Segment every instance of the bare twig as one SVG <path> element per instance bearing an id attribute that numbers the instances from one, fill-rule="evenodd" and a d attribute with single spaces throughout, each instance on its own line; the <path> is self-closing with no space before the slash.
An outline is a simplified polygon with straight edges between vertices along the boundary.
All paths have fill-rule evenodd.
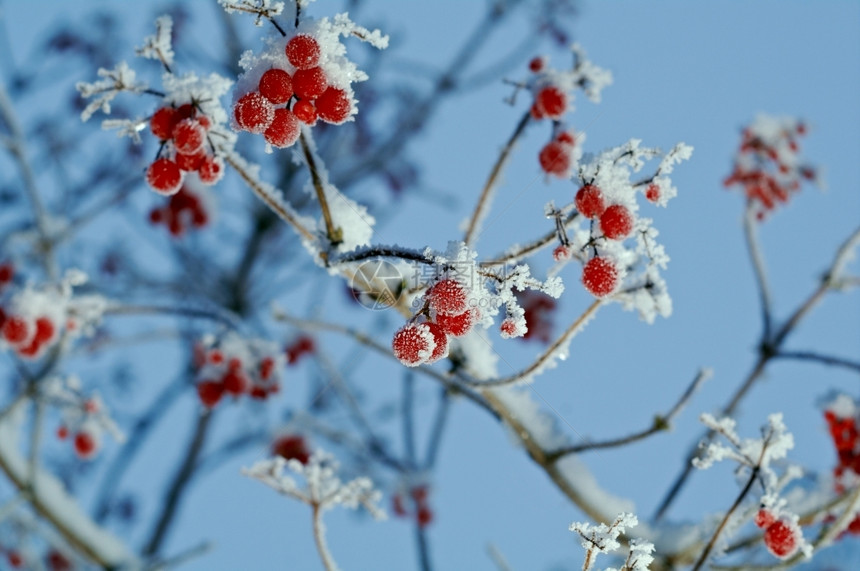
<path id="1" fill-rule="evenodd" d="M 764 259 L 757 233 L 758 223 L 755 211 L 754 204 L 750 201 L 747 205 L 744 221 L 744 233 L 753 269 L 760 302 L 763 326 L 762 339 L 770 341 L 772 327 L 772 305 Z"/>

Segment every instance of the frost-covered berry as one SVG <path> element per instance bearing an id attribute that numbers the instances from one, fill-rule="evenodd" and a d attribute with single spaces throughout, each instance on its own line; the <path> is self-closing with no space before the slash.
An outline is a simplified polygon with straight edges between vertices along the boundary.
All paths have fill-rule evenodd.
<path id="1" fill-rule="evenodd" d="M 173 137 L 177 152 L 185 154 L 193 154 L 199 151 L 203 146 L 205 139 L 205 130 L 196 119 L 184 119 L 175 126 L 173 132 Z"/>
<path id="2" fill-rule="evenodd" d="M 600 217 L 600 225 L 603 232 L 606 237 L 612 239 L 622 239 L 629 235 L 633 228 L 633 218 L 628 209 L 624 205 L 618 204 L 608 206 Z"/>
<path id="3" fill-rule="evenodd" d="M 54 336 L 56 328 L 53 322 L 47 317 L 42 316 L 36 319 L 35 323 L 36 329 L 34 338 L 38 343 L 42 344 L 50 342 Z"/>
<path id="4" fill-rule="evenodd" d="M 797 525 L 792 522 L 783 519 L 775 522 L 768 526 L 763 537 L 765 545 L 770 553 L 779 558 L 784 559 L 793 555 L 799 547 L 801 532 Z"/>
<path id="5" fill-rule="evenodd" d="M 285 70 L 274 68 L 265 72 L 262 76 L 259 82 L 259 90 L 260 94 L 274 104 L 280 104 L 285 103 L 292 97 L 293 93 L 292 78 Z"/>
<path id="6" fill-rule="evenodd" d="M 198 167 L 198 175 L 201 182 L 205 185 L 212 185 L 218 182 L 223 177 L 224 171 L 224 160 L 220 157 L 206 155 L 203 159 Z"/>
<path id="7" fill-rule="evenodd" d="M 540 56 L 532 58 L 528 65 L 530 71 L 537 73 L 543 70 L 545 66 L 546 61 L 544 57 Z"/>
<path id="8" fill-rule="evenodd" d="M 320 56 L 320 47 L 318 42 L 313 36 L 306 34 L 298 34 L 288 41 L 285 48 L 285 53 L 291 65 L 300 70 L 314 67 L 318 64 Z"/>
<path id="9" fill-rule="evenodd" d="M 328 87 L 319 97 L 315 103 L 320 119 L 326 122 L 334 124 L 340 124 L 344 122 L 349 118 L 351 110 L 351 101 L 346 91 L 333 87 Z"/>
<path id="10" fill-rule="evenodd" d="M 429 329 L 433 336 L 435 342 L 435 346 L 432 353 L 426 362 L 429 363 L 433 363 L 447 356 L 448 354 L 448 339 L 445 331 L 441 326 L 436 323 L 427 323 L 425 324 Z"/>
<path id="11" fill-rule="evenodd" d="M 5 320 L 2 331 L 4 339 L 9 343 L 15 345 L 25 342 L 30 337 L 30 327 L 28 321 L 21 317 L 15 316 L 11 316 Z"/>
<path id="12" fill-rule="evenodd" d="M 542 88 L 537 94 L 535 98 L 535 104 L 543 113 L 543 115 L 552 119 L 559 119 L 563 115 L 567 108 L 567 96 L 565 92 L 556 86 L 550 85 Z"/>
<path id="13" fill-rule="evenodd" d="M 440 281 L 431 287 L 426 294 L 431 308 L 435 310 L 438 314 L 457 315 L 462 313 L 467 310 L 467 292 L 464 286 L 454 279 L 448 278 Z"/>
<path id="14" fill-rule="evenodd" d="M 557 262 L 564 261 L 571 259 L 572 255 L 571 251 L 569 247 L 562 244 L 556 247 L 553 252 L 553 260 Z"/>
<path id="15" fill-rule="evenodd" d="M 284 435 L 277 438 L 272 444 L 271 451 L 274 456 L 280 456 L 288 460 L 295 459 L 303 464 L 307 464 L 310 458 L 311 454 L 306 441 L 301 435 Z"/>
<path id="16" fill-rule="evenodd" d="M 600 216 L 606 209 L 602 192 L 599 187 L 591 184 L 586 184 L 578 190 L 575 196 L 575 205 L 580 214 L 588 218 L 594 218 Z"/>
<path id="17" fill-rule="evenodd" d="M 543 147 L 539 154 L 539 160 L 542 170 L 547 173 L 564 178 L 569 172 L 571 163 L 570 148 L 568 145 L 556 141 L 552 141 Z"/>
<path id="18" fill-rule="evenodd" d="M 519 333 L 516 321 L 514 318 L 509 317 L 504 319 L 500 325 L 500 330 L 502 338 L 512 338 L 521 336 L 522 334 Z"/>
<path id="19" fill-rule="evenodd" d="M 187 154 L 179 152 L 175 155 L 174 160 L 179 168 L 183 171 L 190 172 L 197 171 L 199 168 L 206 155 L 205 151 L 201 149 L 197 153 Z"/>
<path id="20" fill-rule="evenodd" d="M 604 297 L 612 293 L 617 288 L 619 275 L 617 269 L 613 263 L 606 258 L 596 257 L 588 261 L 585 265 L 583 269 L 582 281 L 587 291 L 596 297 Z"/>
<path id="21" fill-rule="evenodd" d="M 316 123 L 318 116 L 318 111 L 314 104 L 308 100 L 305 99 L 298 101 L 293 105 L 292 112 L 298 120 L 307 125 L 313 125 Z"/>
<path id="22" fill-rule="evenodd" d="M 274 118 L 269 127 L 264 134 L 266 141 L 274 147 L 283 148 L 293 145 L 298 139 L 300 135 L 300 126 L 297 118 L 291 111 L 285 108 L 277 108 L 274 113 Z"/>
<path id="23" fill-rule="evenodd" d="M 203 405 L 209 408 L 213 408 L 219 402 L 223 395 L 224 391 L 224 386 L 221 382 L 209 380 L 205 380 L 197 383 L 197 388 L 198 396 Z"/>
<path id="24" fill-rule="evenodd" d="M 316 99 L 325 91 L 328 86 L 328 80 L 322 68 L 318 67 L 312 67 L 308 69 L 300 69 L 296 71 L 293 77 L 293 88 L 296 95 L 302 99 Z"/>
<path id="25" fill-rule="evenodd" d="M 645 189 L 645 198 L 651 202 L 657 202 L 660 197 L 660 189 L 658 185 L 652 183 Z"/>
<path id="26" fill-rule="evenodd" d="M 436 323 L 449 335 L 456 337 L 462 336 L 469 332 L 477 321 L 480 314 L 478 308 L 471 308 L 463 313 L 452 315 L 448 315 L 439 313 L 436 317 Z"/>
<path id="27" fill-rule="evenodd" d="M 91 459 L 95 454 L 98 447 L 98 443 L 95 435 L 91 432 L 87 430 L 82 430 L 75 434 L 74 443 L 74 449 L 79 458 L 84 459 Z"/>
<path id="28" fill-rule="evenodd" d="M 395 333 L 392 342 L 393 353 L 402 364 L 413 367 L 425 362 L 433 355 L 436 343 L 434 334 L 426 323 L 408 323 Z"/>
<path id="29" fill-rule="evenodd" d="M 561 143 L 567 144 L 573 146 L 575 143 L 575 137 L 573 131 L 562 131 L 556 136 L 555 140 Z"/>
<path id="30" fill-rule="evenodd" d="M 166 158 L 159 158 L 154 161 L 147 170 L 146 177 L 147 182 L 151 188 L 160 194 L 165 195 L 172 195 L 179 191 L 183 178 L 183 174 L 176 162 Z"/>
<path id="31" fill-rule="evenodd" d="M 240 128 L 250 132 L 259 134 L 264 132 L 270 126 L 275 114 L 275 110 L 271 102 L 258 92 L 249 92 L 241 97 L 236 103 L 234 107 L 234 117 L 237 124 Z"/>
<path id="32" fill-rule="evenodd" d="M 150 119 L 150 128 L 153 134 L 162 141 L 170 139 L 172 136 L 173 130 L 177 122 L 176 111 L 173 107 L 164 107 L 157 110 Z"/>
<path id="33" fill-rule="evenodd" d="M 772 525 L 776 520 L 775 516 L 772 511 L 765 508 L 761 508 L 757 513 L 754 520 L 755 525 L 760 528 L 765 529 Z"/>

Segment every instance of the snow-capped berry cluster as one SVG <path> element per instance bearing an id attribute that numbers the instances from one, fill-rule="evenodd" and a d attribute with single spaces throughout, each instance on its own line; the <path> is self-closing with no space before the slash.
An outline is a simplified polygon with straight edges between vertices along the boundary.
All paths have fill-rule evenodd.
<path id="1" fill-rule="evenodd" d="M 224 173 L 224 161 L 214 153 L 214 148 L 208 140 L 208 131 L 212 124 L 211 120 L 194 103 L 185 103 L 177 107 L 169 106 L 160 107 L 150 118 L 150 130 L 161 142 L 162 148 L 158 158 L 147 168 L 146 177 L 148 185 L 159 194 L 170 195 L 179 192 L 187 172 L 196 172 L 201 183 L 205 185 L 213 185 L 221 179 Z"/>
<path id="2" fill-rule="evenodd" d="M 824 414 L 833 443 L 837 453 L 837 464 L 833 471 L 835 483 L 836 492 L 840 494 L 860 484 L 860 431 L 857 426 L 860 421 L 860 407 L 854 399 L 844 394 L 840 394 L 825 406 Z M 846 532 L 856 535 L 860 534 L 860 513 L 849 524 L 846 528 Z"/>
<path id="3" fill-rule="evenodd" d="M 350 119 L 358 111 L 351 83 L 367 79 L 345 56 L 345 48 L 340 42 L 339 37 L 353 35 L 381 48 L 387 46 L 387 39 L 377 31 L 371 32 L 352 23 L 344 13 L 335 17 L 334 21 L 305 19 L 289 37 L 269 38 L 267 47 L 259 56 L 247 52 L 239 62 L 246 71 L 240 78 L 234 93 L 233 117 L 235 129 L 262 135 L 270 146 L 284 148 L 294 145 L 300 136 L 302 124 L 312 126 L 319 121 L 339 125 Z"/>
<path id="4" fill-rule="evenodd" d="M 392 510 L 395 515 L 402 518 L 413 518 L 419 527 L 423 528 L 432 523 L 433 517 L 433 512 L 429 504 L 429 487 L 424 484 L 412 486 L 411 488 L 398 490 L 392 497 Z"/>
<path id="5" fill-rule="evenodd" d="M 798 524 L 796 515 L 786 515 L 782 516 L 767 507 L 762 507 L 757 513 L 754 520 L 757 527 L 764 529 L 763 540 L 766 547 L 771 554 L 781 559 L 786 559 L 792 556 L 799 550 L 803 543 L 803 537 L 802 532 Z"/>
<path id="6" fill-rule="evenodd" d="M 43 395 L 46 400 L 60 409 L 62 421 L 56 432 L 57 439 L 64 441 L 70 440 L 77 456 L 83 460 L 92 460 L 102 447 L 103 435 L 108 432 L 119 442 L 123 442 L 126 438 L 111 418 L 108 410 L 98 394 L 84 395 L 80 380 L 73 375 L 65 379 L 51 378 L 43 386 Z"/>
<path id="7" fill-rule="evenodd" d="M 819 183 L 815 168 L 803 163 L 800 155 L 799 138 L 806 134 L 807 128 L 803 122 L 794 118 L 782 118 L 760 115 L 743 132 L 740 147 L 734 161 L 733 172 L 723 181 L 726 187 L 740 185 L 751 203 L 756 206 L 756 217 L 761 220 L 780 203 L 787 202 L 791 194 L 798 191 L 803 180 Z"/>
<path id="8" fill-rule="evenodd" d="M 570 177 L 574 166 L 582 156 L 582 143 L 584 139 L 584 134 L 575 135 L 571 129 L 559 133 L 541 149 L 538 156 L 541 169 L 548 174 L 565 179 Z"/>
<path id="9" fill-rule="evenodd" d="M 271 446 L 271 453 L 273 457 L 278 456 L 288 460 L 294 459 L 298 461 L 302 464 L 307 464 L 311 455 L 311 451 L 305 438 L 299 434 L 283 434 L 274 439 Z"/>
<path id="10" fill-rule="evenodd" d="M 237 398 L 245 393 L 253 399 L 264 400 L 280 391 L 280 379 L 285 362 L 285 358 L 274 343 L 258 339 L 244 339 L 235 334 L 231 333 L 218 340 L 213 337 L 204 338 L 199 346 L 195 347 L 195 359 L 198 370 L 197 394 L 203 405 L 209 408 L 215 407 L 225 394 Z"/>
<path id="11" fill-rule="evenodd" d="M 164 224 L 170 234 L 175 237 L 180 237 L 190 228 L 200 229 L 210 222 L 212 215 L 211 198 L 202 189 L 198 189 L 186 182 L 181 187 L 179 191 L 169 197 L 167 203 L 160 207 L 154 208 L 150 211 L 149 219 L 152 224 Z"/>

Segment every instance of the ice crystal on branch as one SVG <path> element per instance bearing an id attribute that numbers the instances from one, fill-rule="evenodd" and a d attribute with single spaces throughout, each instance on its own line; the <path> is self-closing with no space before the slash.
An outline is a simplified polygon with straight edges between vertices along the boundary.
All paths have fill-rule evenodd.
<path id="1" fill-rule="evenodd" d="M 143 57 L 160 61 L 168 69 L 173 65 L 174 53 L 172 47 L 172 39 L 173 19 L 168 15 L 163 15 L 156 20 L 156 33 L 145 38 L 143 45 L 135 50 L 136 55 Z"/>
<path id="2" fill-rule="evenodd" d="M 581 545 L 586 551 L 585 560 L 582 567 L 583 571 L 591 570 L 598 554 L 608 554 L 617 550 L 622 546 L 618 540 L 619 536 L 626 533 L 627 528 L 638 526 L 638 518 L 630 513 L 621 513 L 611 525 L 601 524 L 595 526 L 589 523 L 575 522 L 570 525 L 569 530 L 576 533 L 581 537 Z M 629 553 L 622 568 L 627 571 L 647 571 L 654 558 L 652 554 L 654 547 L 652 543 L 641 540 L 631 540 Z"/>
<path id="3" fill-rule="evenodd" d="M 262 19 L 265 18 L 270 20 L 277 16 L 281 15 L 285 6 L 284 2 L 271 0 L 218 0 L 219 5 L 229 14 L 236 12 L 256 14 L 255 25 L 259 27 L 262 26 Z"/>
<path id="4" fill-rule="evenodd" d="M 87 104 L 81 114 L 81 119 L 85 122 L 99 109 L 106 114 L 110 114 L 111 110 L 110 104 L 117 95 L 124 91 L 135 93 L 141 93 L 147 89 L 147 85 L 143 83 L 136 83 L 136 74 L 125 61 L 121 61 L 111 70 L 100 68 L 96 74 L 103 79 L 91 83 L 79 82 L 75 86 L 83 99 L 96 98 Z"/>

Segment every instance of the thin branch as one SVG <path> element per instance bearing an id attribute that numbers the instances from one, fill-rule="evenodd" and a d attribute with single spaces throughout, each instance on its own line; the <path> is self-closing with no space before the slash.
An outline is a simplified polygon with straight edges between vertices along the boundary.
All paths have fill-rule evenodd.
<path id="1" fill-rule="evenodd" d="M 486 261 L 480 262 L 480 267 L 489 267 L 503 265 L 509 263 L 514 263 L 537 252 L 538 251 L 555 243 L 558 238 L 558 231 L 554 229 L 538 239 L 509 253 L 503 254 Z M 562 221 L 564 227 L 566 228 L 579 217 L 579 213 L 574 210 Z M 575 254 L 578 258 L 581 254 L 577 252 Z"/>
<path id="2" fill-rule="evenodd" d="M 448 390 L 444 388 L 441 391 L 440 399 L 434 423 L 431 431 L 424 464 L 424 469 L 429 471 L 434 467 L 447 421 L 451 403 Z"/>
<path id="3" fill-rule="evenodd" d="M 313 533 L 316 547 L 326 571 L 337 571 L 337 566 L 327 546 L 325 539 L 325 527 L 322 521 L 322 511 L 321 506 L 317 503 L 312 503 L 312 511 Z"/>
<path id="4" fill-rule="evenodd" d="M 335 227 L 325 193 L 325 189 L 316 164 L 317 160 L 306 139 L 306 131 L 303 130 L 299 138 L 305 160 L 310 172 L 312 183 L 316 193 L 321 208 L 326 229 L 326 235 L 331 245 L 335 246 L 343 242 L 343 232 L 341 227 Z"/>
<path id="5" fill-rule="evenodd" d="M 414 376 L 411 371 L 406 371 L 403 376 L 402 387 L 402 397 L 401 412 L 403 424 L 402 425 L 405 453 L 409 467 L 414 470 L 417 465 L 416 447 L 414 429 L 414 393 L 415 389 Z"/>
<path id="6" fill-rule="evenodd" d="M 241 325 L 235 316 L 228 313 L 214 310 L 200 309 L 184 307 L 173 307 L 150 305 L 125 305 L 115 304 L 108 307 L 103 314 L 108 315 L 142 315 L 146 314 L 157 315 L 169 315 L 193 318 L 200 318 L 207 319 L 219 322 L 225 325 L 232 330 L 238 330 Z"/>
<path id="7" fill-rule="evenodd" d="M 772 328 L 772 305 L 764 259 L 757 234 L 758 224 L 753 203 L 749 201 L 744 218 L 744 233 L 754 273 L 760 301 L 763 326 L 762 338 L 766 343 L 770 340 Z"/>
<path id="8" fill-rule="evenodd" d="M 790 359 L 816 362 L 827 365 L 832 366 L 847 368 L 860 373 L 860 362 L 833 356 L 807 351 L 780 351 L 773 356 L 777 359 Z"/>
<path id="9" fill-rule="evenodd" d="M 520 120 L 508 141 L 502 150 L 485 183 L 471 218 L 464 237 L 464 241 L 468 247 L 474 242 L 481 221 L 484 217 L 491 201 L 493 191 L 496 187 L 500 175 L 517 141 L 523 133 L 531 118 L 531 114 L 527 111 Z"/>

